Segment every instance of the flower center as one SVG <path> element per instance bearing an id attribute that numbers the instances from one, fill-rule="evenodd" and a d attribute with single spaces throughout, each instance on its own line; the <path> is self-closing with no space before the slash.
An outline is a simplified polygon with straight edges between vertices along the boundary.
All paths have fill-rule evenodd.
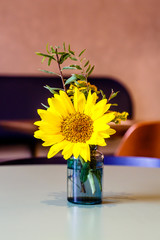
<path id="1" fill-rule="evenodd" d="M 61 129 L 63 137 L 64 135 L 65 137 L 65 139 L 69 141 L 74 143 L 81 142 L 85 143 L 88 139 L 89 140 L 93 132 L 93 120 L 88 116 L 82 113 L 73 113 L 75 114 L 71 114 L 66 118 L 62 121 Z"/>

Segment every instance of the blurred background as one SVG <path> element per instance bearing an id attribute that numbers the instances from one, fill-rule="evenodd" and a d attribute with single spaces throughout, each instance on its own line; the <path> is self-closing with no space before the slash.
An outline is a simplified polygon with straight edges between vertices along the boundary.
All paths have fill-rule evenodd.
<path id="1" fill-rule="evenodd" d="M 38 71 L 39 68 L 46 68 L 41 63 L 41 58 L 34 53 L 37 52 L 45 52 L 46 44 L 53 45 L 62 45 L 63 43 L 70 44 L 72 49 L 78 52 L 85 48 L 87 49 L 85 55 L 96 67 L 91 77 L 107 77 L 116 79 L 126 87 L 132 99 L 134 107 L 134 121 L 151 120 L 159 120 L 160 118 L 160 51 L 160 17 L 159 19 L 160 4 L 160 0 L 120 0 L 116 1 L 104 0 L 83 0 L 79 1 L 73 0 L 31 0 L 26 1 L 22 0 L 0 0 L 0 51 L 1 55 L 0 66 L 0 76 L 40 76 L 45 74 Z"/>

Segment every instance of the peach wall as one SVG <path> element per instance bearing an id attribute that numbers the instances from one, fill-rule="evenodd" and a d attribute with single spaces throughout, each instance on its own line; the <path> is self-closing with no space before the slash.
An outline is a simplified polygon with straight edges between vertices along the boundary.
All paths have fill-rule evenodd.
<path id="1" fill-rule="evenodd" d="M 117 78 L 128 88 L 133 98 L 135 107 L 135 119 L 139 120 L 160 119 L 160 41 L 160 19 L 159 14 L 160 4 L 160 0 L 56 0 L 0 0 L 0 51 L 1 55 L 0 66 L 0 75 L 9 74 L 27 75 L 40 74 L 36 69 L 45 67 L 40 64 L 41 59 L 33 53 L 37 51 L 45 51 L 45 47 L 47 42 L 52 45 L 62 45 L 63 41 L 70 43 L 73 49 L 78 51 L 87 48 L 86 55 L 96 67 L 93 75 L 110 76 Z"/>

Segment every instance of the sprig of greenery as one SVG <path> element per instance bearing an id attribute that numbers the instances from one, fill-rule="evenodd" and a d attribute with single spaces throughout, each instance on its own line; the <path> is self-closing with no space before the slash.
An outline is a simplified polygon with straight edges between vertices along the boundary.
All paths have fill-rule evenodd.
<path id="1" fill-rule="evenodd" d="M 47 43 L 46 49 L 47 53 L 36 52 L 36 54 L 43 57 L 42 62 L 43 63 L 47 58 L 48 62 L 48 66 L 50 66 L 52 62 L 56 62 L 58 67 L 59 73 L 54 72 L 45 70 L 40 70 L 40 71 L 51 74 L 59 76 L 61 78 L 64 91 L 66 91 L 66 85 L 68 85 L 72 83 L 78 83 L 79 80 L 86 82 L 87 82 L 87 78 L 90 76 L 94 69 L 94 65 L 92 66 L 89 61 L 82 57 L 82 56 L 86 49 L 82 50 L 77 57 L 75 53 L 71 48 L 69 44 L 67 48 L 66 47 L 65 43 L 63 43 L 63 48 L 60 52 L 60 47 L 58 46 L 54 46 L 56 47 L 51 46 L 49 47 Z M 67 70 L 76 70 L 80 73 L 73 74 L 67 79 L 64 78 L 64 71 Z M 76 64 L 72 64 L 66 65 L 62 67 L 66 61 L 67 60 L 68 60 L 76 62 Z"/>
<path id="2" fill-rule="evenodd" d="M 111 88 L 111 93 L 108 99 L 107 98 L 107 103 L 109 103 L 111 99 L 115 98 L 118 94 L 119 92 L 120 91 L 114 92 L 113 88 L 112 90 Z"/>
<path id="3" fill-rule="evenodd" d="M 53 46 L 46 46 L 46 53 L 36 52 L 37 56 L 42 56 L 42 63 L 47 59 L 48 62 L 48 66 L 50 66 L 52 62 L 57 64 L 58 68 L 58 73 L 53 71 L 43 70 L 40 69 L 42 72 L 54 75 L 56 75 L 61 78 L 63 88 L 54 88 L 47 85 L 47 86 L 44 87 L 49 90 L 52 94 L 57 94 L 59 90 L 63 90 L 67 92 L 67 93 L 71 98 L 72 99 L 74 94 L 75 88 L 75 87 L 79 88 L 80 91 L 83 92 L 86 97 L 87 98 L 89 90 L 93 91 L 91 92 L 96 92 L 97 95 L 101 93 L 102 99 L 107 99 L 107 103 L 110 103 L 111 100 L 116 97 L 119 92 L 119 91 L 115 92 L 112 88 L 110 96 L 109 95 L 108 99 L 102 90 L 98 90 L 96 86 L 95 85 L 91 85 L 88 81 L 88 77 L 90 76 L 94 69 L 94 64 L 93 66 L 91 65 L 89 60 L 88 60 L 84 57 L 83 56 L 86 50 L 87 49 L 83 49 L 78 55 L 71 49 L 70 44 L 66 47 L 66 43 L 63 43 L 63 47 L 55 46 L 53 49 Z M 118 123 L 122 120 L 126 120 L 126 114 L 119 114 L 117 112 L 117 117 L 115 117 L 115 121 L 114 122 Z M 76 71 L 76 73 L 72 73 L 71 76 L 66 79 L 64 76 L 64 72 L 68 71 L 66 70 L 71 70 Z M 118 104 L 115 104 L 111 103 L 112 106 L 116 106 Z M 70 64 L 65 64 L 70 60 Z M 66 85 L 67 86 L 69 86 L 67 91 Z"/>
<path id="4" fill-rule="evenodd" d="M 111 121 L 114 122 L 116 124 L 120 124 L 122 120 L 123 121 L 126 121 L 129 114 L 126 112 L 121 112 L 123 113 L 118 112 L 114 112 L 115 116 L 115 118 Z"/>

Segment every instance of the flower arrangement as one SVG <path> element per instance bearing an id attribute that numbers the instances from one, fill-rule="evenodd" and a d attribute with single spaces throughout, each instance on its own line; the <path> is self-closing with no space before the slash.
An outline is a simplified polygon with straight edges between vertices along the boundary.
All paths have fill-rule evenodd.
<path id="1" fill-rule="evenodd" d="M 112 105 L 109 101 L 117 96 L 118 92 L 111 91 L 111 95 L 107 98 L 102 90 L 97 89 L 96 85 L 92 85 L 88 82 L 88 78 L 94 70 L 94 68 L 84 56 L 85 49 L 78 54 L 71 50 L 70 45 L 66 48 L 65 42 L 62 49 L 59 47 L 54 47 L 46 48 L 47 53 L 43 53 L 37 52 L 36 54 L 43 57 L 42 62 L 46 59 L 48 60 L 48 66 L 50 66 L 52 62 L 57 64 L 58 69 L 58 73 L 45 70 L 41 70 L 43 72 L 59 76 L 62 82 L 63 89 L 45 86 L 54 96 L 48 99 L 48 106 L 43 106 L 47 109 L 39 109 L 38 113 L 42 120 L 33 123 L 39 127 L 33 136 L 44 141 L 43 146 L 50 146 L 50 147 L 47 157 L 51 158 L 61 151 L 61 152 L 65 160 L 72 158 L 73 160 L 79 158 L 81 162 L 83 169 L 81 176 L 81 183 L 84 183 L 89 177 L 93 193 L 95 192 L 94 183 L 90 170 L 93 168 L 93 162 L 91 156 L 91 150 L 96 146 L 106 146 L 105 138 L 109 138 L 116 131 L 110 127 L 109 123 L 111 122 L 120 123 L 121 120 L 126 120 L 128 113 L 125 112 L 121 113 L 109 110 Z M 63 73 L 68 70 L 75 72 L 69 77 L 67 79 Z"/>

